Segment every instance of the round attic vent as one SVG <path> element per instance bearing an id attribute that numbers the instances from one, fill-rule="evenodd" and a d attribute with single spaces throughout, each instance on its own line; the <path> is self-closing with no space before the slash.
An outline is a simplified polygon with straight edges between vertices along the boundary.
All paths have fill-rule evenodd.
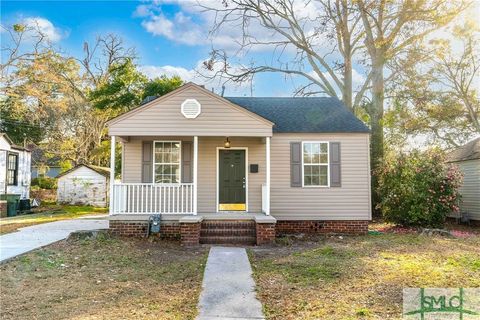
<path id="1" fill-rule="evenodd" d="M 191 119 L 195 118 L 200 114 L 201 110 L 201 104 L 195 99 L 186 99 L 181 105 L 181 111 L 183 115 L 187 118 L 191 118 Z"/>

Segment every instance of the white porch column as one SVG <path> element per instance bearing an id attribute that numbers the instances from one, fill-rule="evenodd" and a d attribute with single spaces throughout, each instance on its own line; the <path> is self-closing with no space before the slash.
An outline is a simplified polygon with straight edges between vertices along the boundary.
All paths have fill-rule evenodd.
<path id="1" fill-rule="evenodd" d="M 115 170 L 115 151 L 116 141 L 115 136 L 111 136 L 111 148 L 110 153 L 111 151 L 110 158 L 110 181 L 109 202 L 109 214 L 111 215 L 113 214 L 114 194 L 114 190 Z"/>
<path id="2" fill-rule="evenodd" d="M 198 183 L 198 136 L 194 136 L 194 147 L 193 168 L 193 181 L 194 185 L 193 206 L 193 211 L 196 216 L 197 214 L 197 193 L 198 187 L 197 189 Z"/>
<path id="3" fill-rule="evenodd" d="M 266 195 L 267 199 L 266 204 L 266 215 L 270 215 L 270 141 L 271 137 L 266 137 Z"/>

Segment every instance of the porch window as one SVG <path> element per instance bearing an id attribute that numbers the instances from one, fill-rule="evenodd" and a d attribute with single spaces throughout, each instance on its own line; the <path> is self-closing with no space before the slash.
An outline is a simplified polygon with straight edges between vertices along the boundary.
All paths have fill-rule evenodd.
<path id="1" fill-rule="evenodd" d="M 328 142 L 302 142 L 303 158 L 302 157 L 303 164 L 303 186 L 329 186 L 329 181 L 328 177 L 329 175 L 329 153 Z"/>
<path id="2" fill-rule="evenodd" d="M 181 143 L 178 141 L 155 141 L 154 146 L 154 179 L 155 183 L 180 183 L 180 161 Z"/>
<path id="3" fill-rule="evenodd" d="M 7 173 L 7 184 L 10 185 L 17 185 L 18 183 L 18 154 L 10 153 L 8 154 Z"/>

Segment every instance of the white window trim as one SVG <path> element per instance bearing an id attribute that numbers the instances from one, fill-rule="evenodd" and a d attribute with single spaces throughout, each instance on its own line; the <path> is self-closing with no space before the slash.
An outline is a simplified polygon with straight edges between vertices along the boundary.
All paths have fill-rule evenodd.
<path id="1" fill-rule="evenodd" d="M 152 154 L 152 172 L 152 182 L 153 184 L 162 185 L 177 185 L 181 184 L 182 178 L 182 141 L 174 140 L 155 140 L 154 139 L 152 149 L 153 147 Z M 158 142 L 165 142 L 178 143 L 180 144 L 179 161 L 179 182 L 175 183 L 156 183 L 155 167 L 157 163 L 155 161 L 155 144 Z M 162 163 L 165 164 L 170 164 L 174 165 L 177 163 Z"/>
<path id="2" fill-rule="evenodd" d="M 330 145 L 328 141 L 302 141 L 301 146 L 301 163 L 302 171 L 301 169 L 302 181 L 302 188 L 330 188 L 330 152 L 329 147 Z M 307 185 L 307 187 L 304 183 L 304 144 L 306 144 L 307 143 L 323 143 L 327 144 L 327 164 L 326 162 L 327 168 L 327 184 L 326 186 L 322 185 Z"/>

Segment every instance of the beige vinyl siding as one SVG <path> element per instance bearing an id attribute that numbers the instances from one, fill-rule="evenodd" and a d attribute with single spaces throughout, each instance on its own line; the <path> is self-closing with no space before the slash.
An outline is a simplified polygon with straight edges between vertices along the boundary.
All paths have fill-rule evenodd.
<path id="1" fill-rule="evenodd" d="M 217 192 L 217 147 L 223 147 L 225 137 L 199 137 L 198 154 L 198 213 L 211 213 L 216 212 Z M 262 138 L 238 137 L 230 137 L 232 147 L 248 147 L 248 161 L 247 166 L 250 164 L 259 164 L 259 173 L 248 173 L 248 210 L 251 212 L 261 212 L 261 186 L 265 181 L 265 144 Z M 124 142 L 123 147 L 124 152 L 123 156 L 124 162 L 122 166 L 123 169 L 122 182 L 129 183 L 141 183 L 142 141 L 154 141 L 152 140 L 165 141 L 173 140 L 180 141 L 193 141 L 192 137 L 131 137 L 128 142 Z"/>
<path id="2" fill-rule="evenodd" d="M 272 127 L 269 122 L 239 107 L 235 107 L 219 98 L 213 96 L 204 90 L 194 86 L 187 86 L 166 98 L 155 101 L 124 117 L 113 121 L 109 126 L 109 135 L 122 136 L 143 136 L 147 133 L 150 135 L 167 136 L 171 135 L 192 136 L 245 136 L 249 137 L 256 136 L 272 136 Z M 181 104 L 187 99 L 196 99 L 201 105 L 201 114 L 194 119 L 186 119 L 181 112 Z"/>
<path id="3" fill-rule="evenodd" d="M 460 191 L 462 198 L 460 207 L 462 212 L 467 212 L 471 215 L 471 219 L 480 220 L 480 159 L 476 159 L 474 160 L 465 161 L 453 163 L 459 167 L 464 176 L 462 185 Z"/>
<path id="4" fill-rule="evenodd" d="M 365 220 L 371 218 L 370 199 L 369 152 L 369 134 L 350 134 L 346 133 L 332 134 L 318 134 L 274 133 L 271 142 L 271 215 L 280 220 Z M 341 187 L 290 187 L 290 143 L 294 141 L 336 141 L 341 143 Z"/>

